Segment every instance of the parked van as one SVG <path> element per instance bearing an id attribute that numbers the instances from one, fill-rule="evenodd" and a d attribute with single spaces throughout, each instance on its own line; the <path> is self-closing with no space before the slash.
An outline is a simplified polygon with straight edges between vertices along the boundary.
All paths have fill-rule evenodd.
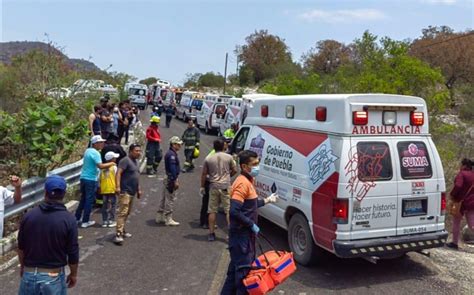
<path id="1" fill-rule="evenodd" d="M 242 103 L 242 98 L 238 98 L 234 97 L 229 100 L 224 118 L 221 121 L 219 125 L 218 135 L 220 136 L 223 135 L 226 130 L 230 128 L 232 123 L 238 124 L 239 126 L 240 119 L 240 115 Z"/>
<path id="2" fill-rule="evenodd" d="M 126 83 L 124 89 L 128 94 L 128 97 L 130 101 L 131 105 L 137 106 L 141 109 L 146 109 L 147 105 L 148 86 L 144 84 L 134 83 Z"/>
<path id="3" fill-rule="evenodd" d="M 209 94 L 204 97 L 201 109 L 196 112 L 196 126 L 199 128 L 204 128 L 205 132 L 208 134 L 212 132 L 218 131 L 220 123 L 226 111 L 227 106 L 226 102 L 229 98 L 229 96 L 209 95 Z"/>
<path id="4" fill-rule="evenodd" d="M 381 258 L 392 258 L 401 256 L 408 252 L 443 246 L 448 235 L 445 230 L 446 188 L 441 160 L 429 133 L 427 108 L 424 99 L 408 96 L 376 94 L 347 94 L 343 95 L 309 95 L 265 97 L 256 100 L 246 107 L 242 125 L 231 145 L 231 152 L 236 153 L 247 148 L 254 151 L 260 156 L 260 174 L 256 177 L 255 184 L 258 194 L 264 197 L 276 192 L 280 198 L 277 203 L 262 207 L 259 211 L 260 215 L 288 231 L 288 241 L 297 261 L 305 265 L 310 263 L 322 249 L 344 258 L 362 257 L 374 262 Z"/>
<path id="5" fill-rule="evenodd" d="M 177 107 L 176 116 L 186 122 L 188 118 L 196 119 L 196 112 L 201 109 L 204 95 L 200 93 L 192 91 L 185 91 L 182 95 L 179 104 Z"/>

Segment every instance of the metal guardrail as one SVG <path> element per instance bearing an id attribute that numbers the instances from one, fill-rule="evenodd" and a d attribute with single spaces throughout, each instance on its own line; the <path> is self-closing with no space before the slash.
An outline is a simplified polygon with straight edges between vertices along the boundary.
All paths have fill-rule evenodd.
<path id="1" fill-rule="evenodd" d="M 32 177 L 24 181 L 22 185 L 22 198 L 20 203 L 5 207 L 5 218 L 15 215 L 24 211 L 29 208 L 34 206 L 41 202 L 44 198 L 44 186 L 45 178 L 36 177 Z M 48 175 L 56 174 L 64 177 L 69 187 L 74 186 L 78 184 L 80 180 L 80 176 L 83 163 L 82 159 L 76 162 L 53 170 L 48 173 Z M 10 186 L 9 189 L 13 189 Z"/>

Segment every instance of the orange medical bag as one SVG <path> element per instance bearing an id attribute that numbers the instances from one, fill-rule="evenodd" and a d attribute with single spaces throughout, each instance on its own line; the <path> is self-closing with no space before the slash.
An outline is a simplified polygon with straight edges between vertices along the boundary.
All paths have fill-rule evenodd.
<path id="1" fill-rule="evenodd" d="M 258 243 L 262 255 L 259 256 L 252 265 L 251 270 L 243 282 L 246 287 L 249 294 L 254 295 L 261 295 L 265 294 L 284 281 L 292 274 L 296 271 L 296 265 L 293 257 L 293 253 L 284 251 L 271 250 L 264 253 L 260 243 Z M 268 242 L 272 248 L 274 248 L 268 239 L 260 234 L 260 236 Z"/>

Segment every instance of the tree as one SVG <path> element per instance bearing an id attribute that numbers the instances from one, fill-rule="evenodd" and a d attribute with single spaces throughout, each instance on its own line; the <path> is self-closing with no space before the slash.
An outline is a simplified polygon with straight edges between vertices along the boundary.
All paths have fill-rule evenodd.
<path id="1" fill-rule="evenodd" d="M 158 79 L 154 77 L 149 77 L 145 79 L 139 81 L 140 84 L 144 84 L 148 86 L 149 86 L 157 82 Z"/>
<path id="2" fill-rule="evenodd" d="M 201 73 L 197 73 L 191 74 L 193 73 L 187 73 L 186 76 L 185 81 L 183 85 L 185 88 L 189 88 L 198 87 L 198 83 L 199 79 L 202 74 Z"/>
<path id="3" fill-rule="evenodd" d="M 224 83 L 224 78 L 222 75 L 218 73 L 216 74 L 212 72 L 208 72 L 200 75 L 198 79 L 197 83 L 199 87 L 223 87 Z"/>
<path id="4" fill-rule="evenodd" d="M 273 78 L 283 73 L 296 71 L 296 67 L 292 60 L 290 51 L 284 40 L 277 36 L 269 34 L 267 30 L 260 30 L 246 37 L 246 44 L 237 48 L 236 52 L 243 65 L 241 71 L 245 70 L 246 71 L 250 70 L 252 74 L 254 83 L 259 83 L 264 80 Z"/>
<path id="5" fill-rule="evenodd" d="M 474 31 L 460 32 L 456 33 L 450 28 L 445 26 L 437 27 L 431 26 L 421 31 L 423 35 L 412 43 L 410 50 L 410 54 L 428 63 L 433 67 L 440 67 L 445 79 L 444 83 L 451 93 L 451 104 L 454 105 L 454 96 L 453 89 L 459 83 L 474 83 Z"/>
<path id="6" fill-rule="evenodd" d="M 334 73 L 341 64 L 346 64 L 350 61 L 351 49 L 347 46 L 337 41 L 333 40 L 323 40 L 317 42 L 315 47 L 311 48 L 309 52 L 303 55 L 302 60 L 304 69 L 306 73 L 314 73 L 325 74 Z"/>

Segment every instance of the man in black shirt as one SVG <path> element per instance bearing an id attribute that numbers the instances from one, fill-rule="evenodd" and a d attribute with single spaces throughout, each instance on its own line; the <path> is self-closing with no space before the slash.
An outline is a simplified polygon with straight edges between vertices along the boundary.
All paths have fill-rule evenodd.
<path id="1" fill-rule="evenodd" d="M 18 254 L 21 268 L 20 272 L 21 280 L 19 294 L 66 294 L 68 288 L 74 287 L 77 282 L 77 277 L 79 257 L 78 232 L 75 217 L 66 208 L 63 203 L 67 185 L 63 177 L 56 175 L 50 175 L 45 182 L 45 200 L 37 207 L 26 213 L 21 222 L 18 237 Z M 71 272 L 66 279 L 64 268 L 68 264 Z"/>

